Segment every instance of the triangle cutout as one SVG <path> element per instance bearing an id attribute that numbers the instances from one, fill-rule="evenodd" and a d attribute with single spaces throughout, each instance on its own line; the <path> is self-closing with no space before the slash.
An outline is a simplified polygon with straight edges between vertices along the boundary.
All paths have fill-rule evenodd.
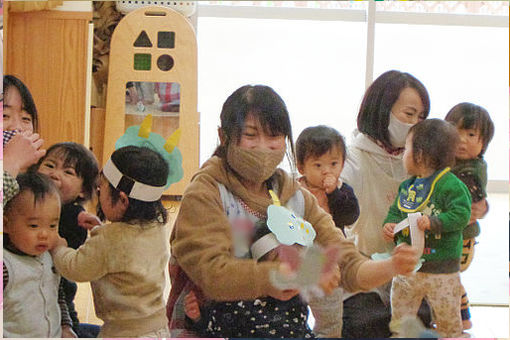
<path id="1" fill-rule="evenodd" d="M 134 43 L 134 47 L 151 47 L 153 46 L 146 32 L 144 31 L 142 31 L 137 38 Z"/>

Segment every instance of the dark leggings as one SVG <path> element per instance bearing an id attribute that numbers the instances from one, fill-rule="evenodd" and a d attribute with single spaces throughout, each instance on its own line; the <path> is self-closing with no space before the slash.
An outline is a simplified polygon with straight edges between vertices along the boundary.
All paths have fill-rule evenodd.
<path id="1" fill-rule="evenodd" d="M 344 301 L 343 308 L 343 323 L 342 336 L 345 338 L 387 338 L 391 336 L 391 332 L 389 328 L 389 324 L 391 320 L 391 308 L 389 304 L 385 305 L 380 298 L 378 294 L 374 292 L 368 293 L 360 293 L 353 296 Z M 431 320 L 431 315 L 429 305 L 423 300 L 419 310 L 418 315 L 426 327 L 430 326 Z"/>

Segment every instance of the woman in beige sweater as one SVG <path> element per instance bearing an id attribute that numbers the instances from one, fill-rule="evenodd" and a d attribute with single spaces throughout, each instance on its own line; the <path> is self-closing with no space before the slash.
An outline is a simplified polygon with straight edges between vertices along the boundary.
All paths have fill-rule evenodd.
<path id="1" fill-rule="evenodd" d="M 284 171 L 277 168 L 286 153 L 294 154 L 289 116 L 284 101 L 270 87 L 246 85 L 236 90 L 226 101 L 223 106 L 219 131 L 220 145 L 212 156 L 195 175 L 185 192 L 171 238 L 171 248 L 172 256 L 170 268 L 172 287 L 167 307 L 172 337 L 193 335 L 188 331 L 183 311 L 184 296 L 191 290 L 198 291 L 202 304 L 209 300 L 223 301 L 252 300 L 266 295 L 282 300 L 288 300 L 300 292 L 293 290 L 279 290 L 272 285 L 269 278 L 271 271 L 283 270 L 278 262 L 258 262 L 251 258 L 245 244 L 250 242 L 248 231 L 243 239 L 239 230 L 252 228 L 258 220 L 267 218 L 267 208 L 272 202 L 268 188 L 276 192 L 282 205 L 300 210 L 303 218 L 312 224 L 317 234 L 315 242 L 323 246 L 334 244 L 339 245 L 341 249 L 339 264 L 341 279 L 339 283 L 348 291 L 366 290 L 390 280 L 394 275 L 410 273 L 418 260 L 418 255 L 411 247 L 404 245 L 396 248 L 392 258 L 377 263 L 361 256 L 352 243 L 345 240 L 328 213 L 320 208 L 315 197 L 303 188 Z M 267 311 L 275 314 L 279 311 Z"/>

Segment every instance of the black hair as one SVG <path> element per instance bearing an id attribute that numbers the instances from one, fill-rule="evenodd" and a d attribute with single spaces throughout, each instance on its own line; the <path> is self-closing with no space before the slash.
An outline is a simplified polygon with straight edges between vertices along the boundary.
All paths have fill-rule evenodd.
<path id="1" fill-rule="evenodd" d="M 30 115 L 32 119 L 32 123 L 34 132 L 38 132 L 38 115 L 35 103 L 31 94 L 28 88 L 21 80 L 16 77 L 12 75 L 4 75 L 3 80 L 3 84 L 4 98 L 7 93 L 11 87 L 15 87 L 19 91 L 23 106 L 23 109 Z"/>
<path id="2" fill-rule="evenodd" d="M 147 147 L 127 146 L 118 149 L 111 154 L 111 159 L 114 164 L 123 175 L 136 181 L 145 184 L 153 186 L 162 186 L 166 185 L 169 172 L 169 166 L 161 155 Z M 156 220 L 164 224 L 167 222 L 167 212 L 160 199 L 153 202 L 146 202 L 129 197 L 129 205 L 121 221 L 128 222 L 135 220 L 142 221 L 151 221 Z M 124 192 L 128 195 L 132 186 L 128 188 L 115 188 L 110 183 L 109 188 L 111 194 L 112 204 L 116 204 L 120 197 L 120 191 Z M 104 214 L 99 206 L 98 212 L 98 216 L 104 219 Z"/>
<path id="3" fill-rule="evenodd" d="M 213 154 L 223 159 L 226 159 L 226 151 L 228 146 L 232 141 L 238 142 L 241 136 L 244 126 L 245 119 L 248 115 L 252 115 L 259 120 L 262 126 L 269 135 L 285 135 L 287 142 L 287 156 L 293 170 L 294 168 L 295 151 L 292 141 L 292 130 L 288 111 L 286 105 L 283 100 L 271 87 L 262 85 L 245 85 L 233 92 L 227 99 L 223 105 L 220 117 L 221 124 L 220 128 L 224 138 L 223 142 L 216 149 Z"/>
<path id="4" fill-rule="evenodd" d="M 329 152 L 332 148 L 337 147 L 342 155 L 342 160 L 345 161 L 346 153 L 346 149 L 344 137 L 334 128 L 323 125 L 315 126 L 304 129 L 298 137 L 296 143 L 296 156 L 298 165 L 303 165 L 306 160 L 310 157 L 319 157 Z"/>
<path id="5" fill-rule="evenodd" d="M 435 170 L 439 170 L 449 166 L 453 166 L 455 162 L 455 156 L 457 147 L 459 140 L 459 135 L 457 130 L 452 124 L 440 119 L 428 119 L 414 125 L 409 132 L 412 136 L 413 159 L 417 164 L 420 157 L 426 166 Z"/>
<path id="6" fill-rule="evenodd" d="M 265 219 L 261 219 L 255 223 L 254 228 L 254 232 L 252 241 L 252 245 L 254 243 L 266 235 L 272 233 L 267 224 L 267 222 Z M 270 252 L 275 250 L 277 248 L 275 248 L 268 251 L 264 254 L 256 261 L 261 262 L 267 261 L 267 258 Z"/>
<path id="7" fill-rule="evenodd" d="M 41 158 L 36 165 L 37 170 L 44 160 L 50 155 L 54 155 L 62 159 L 65 167 L 71 167 L 75 169 L 77 176 L 83 180 L 82 189 L 84 193 L 84 198 L 79 197 L 75 200 L 80 203 L 91 199 L 94 193 L 97 188 L 98 182 L 99 169 L 98 162 L 94 154 L 88 149 L 82 145 L 74 142 L 63 142 L 52 145 L 47 151 L 44 157 Z"/>
<path id="8" fill-rule="evenodd" d="M 29 191 L 33 193 L 34 199 L 34 205 L 38 202 L 42 201 L 49 195 L 55 194 L 59 200 L 59 195 L 58 190 L 52 180 L 46 175 L 35 172 L 25 172 L 27 173 L 22 173 L 17 176 L 16 180 L 19 186 L 19 192 L 17 195 L 25 191 Z M 5 207 L 5 211 L 9 210 L 11 206 L 11 203 L 15 200 L 16 196 L 7 203 Z"/>
<path id="9" fill-rule="evenodd" d="M 461 129 L 471 129 L 478 130 L 483 144 L 479 157 L 483 155 L 493 137 L 495 128 L 488 112 L 485 108 L 475 104 L 467 102 L 463 102 L 454 106 L 446 115 L 445 120 L 452 123 Z"/>
<path id="10" fill-rule="evenodd" d="M 390 70 L 381 75 L 369 86 L 364 95 L 357 118 L 357 127 L 360 132 L 365 134 L 380 142 L 386 147 L 390 149 L 395 149 L 390 142 L 388 128 L 389 124 L 390 112 L 394 104 L 398 99 L 402 91 L 407 88 L 412 88 L 417 91 L 424 107 L 423 119 L 427 118 L 430 110 L 430 101 L 428 93 L 425 87 L 420 81 L 410 74 L 394 70 Z"/>

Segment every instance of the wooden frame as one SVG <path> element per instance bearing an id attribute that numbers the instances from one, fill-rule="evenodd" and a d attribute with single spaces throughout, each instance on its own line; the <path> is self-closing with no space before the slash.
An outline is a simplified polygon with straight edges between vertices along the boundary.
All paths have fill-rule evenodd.
<path id="1" fill-rule="evenodd" d="M 103 161 L 106 161 L 114 150 L 116 140 L 122 136 L 127 127 L 125 113 L 125 99 L 126 83 L 130 81 L 151 82 L 178 82 L 181 87 L 179 120 L 178 124 L 182 131 L 182 136 L 178 145 L 183 157 L 184 177 L 177 183 L 172 184 L 165 194 L 170 195 L 182 195 L 193 174 L 198 170 L 199 158 L 199 116 L 197 110 L 197 47 L 195 33 L 192 26 L 181 14 L 168 8 L 151 6 L 142 8 L 127 14 L 118 24 L 113 34 L 111 42 L 104 135 Z M 151 54 L 151 69 L 147 71 L 134 69 L 134 53 Z M 158 32 L 175 32 L 175 44 L 173 48 L 158 48 L 157 40 Z M 166 54 L 174 59 L 174 66 L 168 71 L 161 71 L 156 64 L 159 57 Z M 163 123 L 156 118 L 153 123 L 153 131 L 161 134 L 166 140 L 176 127 L 171 124 L 161 132 Z M 146 32 L 152 43 L 152 47 L 134 47 L 134 43 L 142 31 Z"/>

